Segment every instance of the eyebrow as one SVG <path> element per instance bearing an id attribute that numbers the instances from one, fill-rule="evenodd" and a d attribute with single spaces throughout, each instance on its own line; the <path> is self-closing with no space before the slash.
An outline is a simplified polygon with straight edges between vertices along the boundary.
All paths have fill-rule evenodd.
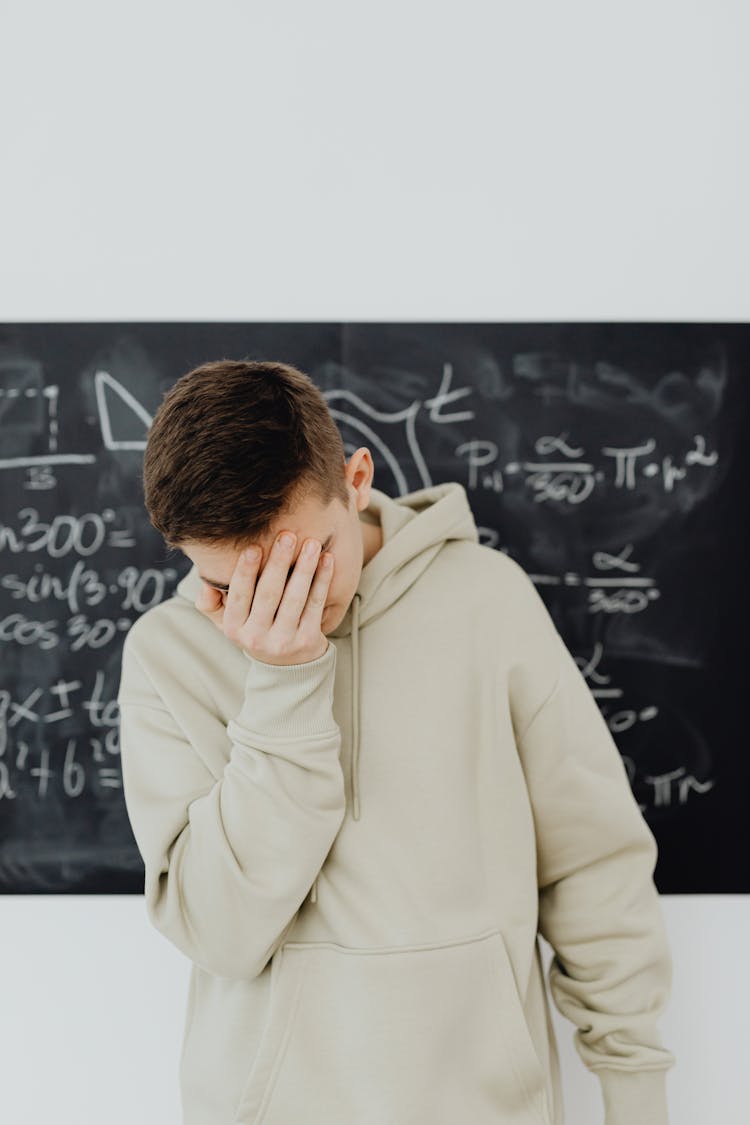
<path id="1" fill-rule="evenodd" d="M 213 581 L 213 580 L 206 578 L 199 574 L 199 578 L 206 584 L 220 592 L 226 593 L 229 589 L 228 585 Z M 323 543 L 321 547 L 321 553 L 326 550 L 327 550 L 331 543 L 334 533 L 332 532 Z M 294 568 L 290 567 L 290 572 Z"/>

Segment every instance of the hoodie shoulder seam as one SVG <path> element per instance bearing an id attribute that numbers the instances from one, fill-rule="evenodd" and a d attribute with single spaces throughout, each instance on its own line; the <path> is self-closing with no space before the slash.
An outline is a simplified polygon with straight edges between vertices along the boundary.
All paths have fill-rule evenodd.
<path id="1" fill-rule="evenodd" d="M 552 700 L 560 688 L 561 684 L 563 669 L 562 657 L 559 662 L 557 672 L 554 683 L 544 699 L 537 707 L 528 723 L 526 725 L 522 734 L 516 736 L 519 744 L 523 742 L 536 720 Z"/>

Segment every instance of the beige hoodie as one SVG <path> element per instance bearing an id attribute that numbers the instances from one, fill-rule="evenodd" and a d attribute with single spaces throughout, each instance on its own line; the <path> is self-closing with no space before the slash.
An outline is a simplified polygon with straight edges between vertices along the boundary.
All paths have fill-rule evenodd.
<path id="1" fill-rule="evenodd" d="M 601 1080 L 607 1125 L 666 1125 L 666 1073 L 676 1059 L 662 1045 L 655 1024 L 671 988 L 671 960 L 653 876 L 657 846 L 631 791 L 622 759 L 591 693 L 527 573 L 506 554 L 481 545 L 463 486 L 449 481 L 393 500 L 375 488 L 362 518 L 381 522 L 384 544 L 363 569 L 356 595 L 320 659 L 284 668 L 257 661 L 232 644 L 193 604 L 201 581 L 193 567 L 173 597 L 142 615 L 126 638 L 119 695 L 125 800 L 144 866 L 147 917 L 192 963 L 180 1071 L 184 1125 L 556 1125 L 563 1121 L 559 1069 L 537 932 L 555 949 L 548 980 L 555 1005 L 576 1026 L 575 1045 L 582 1060 Z"/>

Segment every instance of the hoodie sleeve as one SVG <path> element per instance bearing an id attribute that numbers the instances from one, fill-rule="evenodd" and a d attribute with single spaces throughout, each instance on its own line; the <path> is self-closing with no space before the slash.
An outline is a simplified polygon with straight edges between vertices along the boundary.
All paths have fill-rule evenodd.
<path id="1" fill-rule="evenodd" d="M 622 757 L 580 669 L 566 647 L 530 577 L 524 579 L 532 602 L 527 627 L 534 640 L 528 652 L 535 654 L 534 664 L 525 670 L 526 719 L 517 742 L 530 796 L 536 832 L 539 899 L 539 931 L 555 952 L 549 971 L 550 990 L 558 1011 L 577 1026 L 573 1041 L 585 1066 L 600 1077 L 607 1125 L 667 1125 L 666 1071 L 677 1061 L 662 1044 L 655 1022 L 667 1003 L 671 988 L 672 962 L 653 874 L 657 856 L 657 845 L 634 797 Z M 546 693 L 539 703 L 540 683 L 546 681 Z M 538 699 L 532 703 L 532 684 Z"/>
<path id="2" fill-rule="evenodd" d="M 226 727 L 232 752 L 218 781 L 204 762 L 212 758 L 191 743 L 151 683 L 128 637 L 124 648 L 119 694 L 123 789 L 131 827 L 145 866 L 145 899 L 148 918 L 163 935 L 200 967 L 217 976 L 251 979 L 259 974 L 285 937 L 338 832 L 345 812 L 344 780 L 339 757 L 341 736 L 332 711 L 336 648 L 332 643 L 319 659 L 283 668 L 249 658 L 244 704 Z"/>

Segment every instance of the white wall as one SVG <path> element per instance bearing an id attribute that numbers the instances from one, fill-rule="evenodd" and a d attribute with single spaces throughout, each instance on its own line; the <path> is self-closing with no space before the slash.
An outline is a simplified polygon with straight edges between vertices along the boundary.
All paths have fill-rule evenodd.
<path id="1" fill-rule="evenodd" d="M 747 320 L 750 309 L 748 105 L 750 9 L 740 0 L 504 2 L 257 2 L 132 0 L 126 5 L 46 0 L 4 7 L 0 19 L 0 320 Z M 3 981 L 0 1003 L 0 1121 L 9 1125 L 132 1125 L 132 1121 L 179 1125 L 176 1073 L 189 963 L 146 923 L 142 897 L 7 897 L 0 900 Z M 679 1061 L 667 1078 L 673 1125 L 738 1125 L 750 1116 L 746 1078 L 749 898 L 670 896 L 662 899 L 675 959 L 674 994 L 660 1030 Z M 557 1019 L 569 1122 L 581 1125 L 602 1121 L 598 1085 L 573 1053 L 571 1024 Z"/>

